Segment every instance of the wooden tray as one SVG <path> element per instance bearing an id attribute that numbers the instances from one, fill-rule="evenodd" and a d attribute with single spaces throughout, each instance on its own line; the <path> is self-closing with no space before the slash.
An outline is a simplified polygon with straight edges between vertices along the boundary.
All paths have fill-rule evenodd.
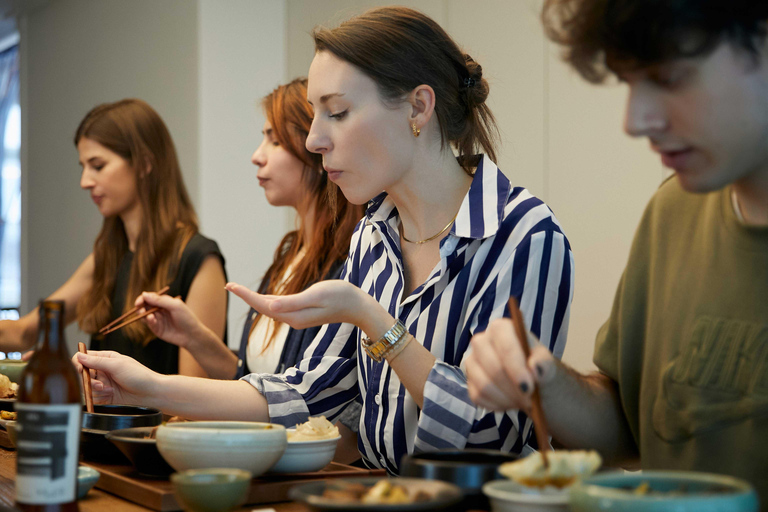
<path id="1" fill-rule="evenodd" d="M 171 482 L 167 479 L 157 479 L 139 475 L 132 466 L 87 462 L 82 463 L 98 470 L 102 474 L 95 487 L 143 506 L 161 512 L 182 510 L 175 498 Z M 302 473 L 265 475 L 253 479 L 245 505 L 288 501 L 288 491 L 294 484 L 330 478 L 376 476 L 383 476 L 387 473 L 383 470 L 371 470 L 349 466 L 332 462 L 322 470 L 310 473 Z"/>

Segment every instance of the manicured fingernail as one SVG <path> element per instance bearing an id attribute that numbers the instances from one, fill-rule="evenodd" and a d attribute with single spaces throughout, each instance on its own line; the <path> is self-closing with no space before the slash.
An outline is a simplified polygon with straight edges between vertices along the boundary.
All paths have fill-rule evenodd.
<path id="1" fill-rule="evenodd" d="M 536 370 L 539 377 L 542 377 L 544 373 L 543 367 L 539 364 L 536 365 Z"/>
<path id="2" fill-rule="evenodd" d="M 519 387 L 523 393 L 528 393 L 529 387 L 528 383 L 526 382 L 522 382 Z"/>

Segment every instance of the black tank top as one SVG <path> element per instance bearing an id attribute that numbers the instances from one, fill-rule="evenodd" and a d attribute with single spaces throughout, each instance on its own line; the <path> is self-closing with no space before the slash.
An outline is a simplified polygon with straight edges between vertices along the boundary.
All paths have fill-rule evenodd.
<path id="1" fill-rule="evenodd" d="M 124 331 L 121 329 L 107 335 L 102 339 L 92 335 L 90 345 L 91 350 L 112 350 L 131 357 L 158 373 L 167 374 L 178 374 L 178 346 L 156 338 L 145 344 L 131 340 L 124 335 Z M 224 258 L 215 242 L 199 234 L 194 235 L 185 248 L 180 259 L 177 273 L 167 294 L 171 296 L 180 296 L 182 300 L 186 301 L 189 289 L 203 261 L 210 255 L 217 255 L 224 267 Z M 133 254 L 127 251 L 120 263 L 114 290 L 112 294 L 112 320 L 123 314 Z M 228 339 L 225 330 L 224 340 Z"/>

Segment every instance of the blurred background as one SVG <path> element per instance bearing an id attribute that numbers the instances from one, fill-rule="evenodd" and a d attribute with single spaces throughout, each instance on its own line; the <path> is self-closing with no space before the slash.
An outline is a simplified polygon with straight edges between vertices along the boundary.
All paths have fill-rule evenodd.
<path id="1" fill-rule="evenodd" d="M 175 140 L 187 186 L 200 216 L 202 234 L 217 240 L 226 258 L 228 279 L 256 288 L 282 235 L 295 225 L 292 210 L 269 207 L 257 182 L 250 156 L 259 143 L 263 116 L 258 101 L 278 84 L 306 74 L 314 52 L 309 32 L 317 24 L 333 26 L 355 14 L 387 2 L 331 0 L 0 0 L 0 130 L 2 177 L 0 192 L 0 315 L 11 318 L 27 312 L 63 283 L 90 251 L 102 219 L 88 194 L 79 188 L 80 169 L 72 137 L 80 120 L 94 105 L 129 97 L 143 98 L 161 114 Z M 642 208 L 666 174 L 644 141 L 630 140 L 621 130 L 626 90 L 621 85 L 590 86 L 560 61 L 557 47 L 545 41 L 539 20 L 540 0 L 418 0 L 398 2 L 433 16 L 481 66 L 491 86 L 489 102 L 503 134 L 498 164 L 515 185 L 523 185 L 550 205 L 571 242 L 576 262 L 575 289 L 565 361 L 583 371 L 590 368 L 594 334 L 607 317 Z M 229 306 L 229 345 L 236 349 L 247 307 L 235 297 Z M 71 347 L 88 337 L 73 326 L 66 331 Z"/>

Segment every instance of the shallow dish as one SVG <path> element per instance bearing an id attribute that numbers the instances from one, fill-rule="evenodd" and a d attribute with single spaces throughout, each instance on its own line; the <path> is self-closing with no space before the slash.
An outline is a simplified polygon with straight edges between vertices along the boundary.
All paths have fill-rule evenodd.
<path id="1" fill-rule="evenodd" d="M 77 500 L 84 498 L 87 493 L 92 489 L 100 477 L 100 473 L 96 470 L 87 466 L 78 466 L 77 489 Z"/>
<path id="2" fill-rule="evenodd" d="M 504 479 L 493 481 L 483 485 L 482 491 L 489 499 L 492 512 L 553 512 L 569 510 L 569 489 L 558 489 L 551 487 L 540 489 L 527 487 L 511 480 Z"/>
<path id="3" fill-rule="evenodd" d="M 156 438 L 151 435 L 156 427 L 136 427 L 127 429 L 114 430 L 106 434 L 105 438 L 116 446 L 131 462 L 139 473 L 146 476 L 159 477 L 165 477 L 171 474 L 173 470 L 158 451 Z"/>
<path id="4" fill-rule="evenodd" d="M 247 497 L 252 475 L 246 470 L 213 468 L 207 469 L 182 471 L 171 475 L 171 479 L 177 499 L 184 509 L 193 512 L 223 512 L 235 508 L 243 503 Z"/>
<path id="5" fill-rule="evenodd" d="M 742 512 L 756 512 L 758 508 L 758 499 L 755 491 L 749 483 L 739 479 L 723 475 L 682 471 L 646 471 L 638 473 L 627 474 L 621 473 L 608 473 L 594 476 L 574 485 L 571 490 L 570 504 L 574 512 L 609 510 L 620 512 L 652 512 L 673 510 L 677 512 L 713 512 L 717 511 Z M 647 493 L 639 494 L 634 491 L 643 484 L 647 484 Z"/>
<path id="6" fill-rule="evenodd" d="M 270 472 L 275 473 L 285 473 L 308 472 L 318 471 L 326 466 L 332 461 L 338 442 L 342 438 L 339 436 L 335 438 L 307 441 L 288 442 L 285 450 L 283 454 L 276 464 L 271 468 Z"/>
<path id="7" fill-rule="evenodd" d="M 156 426 L 162 422 L 162 414 L 159 410 L 145 407 L 118 405 L 94 405 L 94 413 L 88 413 L 83 406 L 81 441 L 81 452 L 83 459 L 104 462 L 114 462 L 127 463 L 128 461 L 119 449 L 105 438 L 106 433 L 113 430 L 144 426 Z"/>
<path id="8" fill-rule="evenodd" d="M 291 499 L 303 502 L 316 510 L 325 511 L 354 511 L 359 510 L 369 512 L 396 512 L 434 510 L 447 510 L 460 501 L 463 496 L 461 490 L 456 486 L 442 481 L 413 478 L 393 478 L 392 483 L 403 487 L 410 493 L 421 491 L 429 493 L 431 498 L 424 501 L 402 504 L 384 504 L 342 503 L 322 496 L 326 489 L 339 488 L 345 484 L 360 484 L 371 487 L 383 478 L 370 477 L 364 478 L 317 481 L 299 485 L 291 488 L 288 495 Z"/>
<path id="9" fill-rule="evenodd" d="M 285 428 L 280 425 L 255 422 L 219 421 L 201 421 L 166 424 L 159 427 L 157 431 L 157 446 L 160 453 L 171 466 L 178 471 L 207 468 L 234 468 L 249 471 L 254 476 L 261 475 L 274 465 L 281 457 L 287 444 Z"/>

